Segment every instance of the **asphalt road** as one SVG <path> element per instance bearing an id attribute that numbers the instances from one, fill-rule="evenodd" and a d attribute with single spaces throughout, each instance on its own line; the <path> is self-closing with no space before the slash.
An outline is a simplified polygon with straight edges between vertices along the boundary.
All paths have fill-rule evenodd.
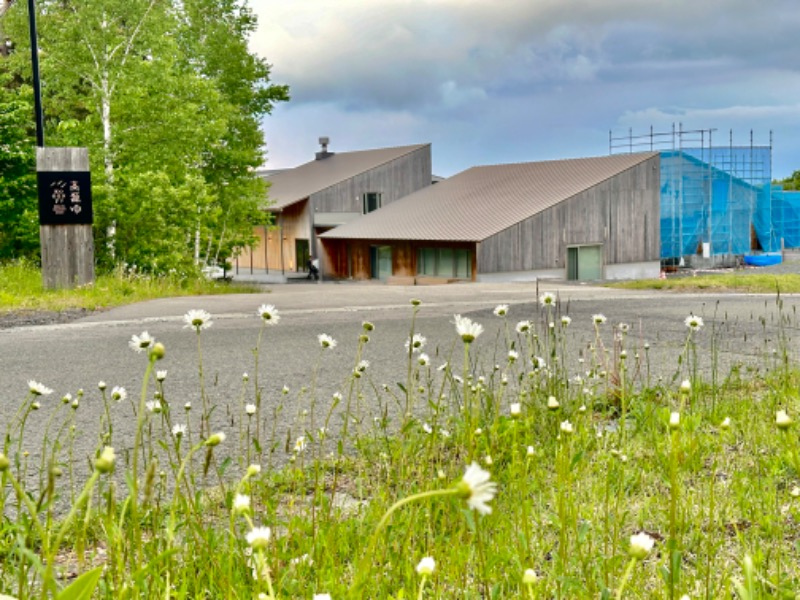
<path id="1" fill-rule="evenodd" d="M 632 328 L 628 342 L 631 354 L 648 342 L 653 369 L 668 378 L 677 371 L 677 357 L 686 341 L 685 319 L 691 312 L 704 318 L 706 326 L 697 337 L 701 365 L 708 371 L 714 356 L 723 375 L 738 363 L 756 369 L 769 366 L 774 351 L 781 351 L 781 335 L 796 360 L 797 308 L 800 297 L 784 296 L 781 309 L 775 297 L 738 294 L 718 295 L 627 291 L 562 283 L 460 284 L 432 287 L 407 287 L 370 284 L 302 284 L 275 286 L 263 294 L 162 299 L 118 308 L 67 324 L 0 329 L 0 421 L 3 429 L 28 392 L 27 380 L 36 380 L 55 390 L 53 395 L 42 397 L 42 410 L 32 414 L 25 432 L 25 446 L 35 454 L 44 433 L 48 415 L 64 393 L 86 392 L 77 414 L 78 432 L 75 456 L 86 458 L 97 445 L 103 407 L 97 385 L 124 386 L 132 397 L 138 397 L 147 360 L 127 347 L 131 336 L 146 331 L 165 344 L 168 354 L 157 366 L 168 371 L 164 390 L 176 423 L 188 418 L 182 407 L 187 402 L 200 409 L 196 333 L 184 327 L 182 318 L 188 309 L 201 308 L 213 314 L 213 326 L 202 332 L 203 365 L 208 396 L 216 408 L 212 416 L 213 429 L 224 430 L 235 440 L 242 401 L 253 402 L 254 349 L 262 326 L 255 310 L 263 303 L 275 304 L 282 317 L 278 326 L 265 328 L 258 376 L 264 391 L 262 413 L 266 431 L 275 426 L 276 439 L 294 438 L 310 423 L 301 416 L 316 396 L 318 424 L 334 392 L 343 389 L 354 365 L 357 343 L 364 319 L 376 324 L 363 357 L 371 362 L 364 383 L 396 388 L 395 382 L 406 380 L 405 344 L 411 324 L 411 297 L 422 300 L 414 329 L 428 338 L 426 349 L 436 367 L 447 359 L 455 347 L 459 366 L 462 352 L 451 319 L 456 312 L 471 317 L 487 329 L 472 347 L 487 368 L 497 362 L 496 345 L 502 321 L 491 313 L 496 304 L 510 304 L 508 320 L 512 325 L 521 319 L 542 320 L 536 293 L 558 292 L 560 313 L 570 315 L 570 371 L 579 375 L 585 367 L 577 359 L 594 338 L 592 315 L 602 312 L 608 319 L 602 334 L 607 347 L 612 347 L 612 325 L 626 321 Z M 132 446 L 134 419 L 129 403 L 113 406 L 116 448 Z M 377 409 L 377 399 L 368 388 L 360 408 L 367 418 Z M 316 335 L 327 333 L 339 342 L 335 350 L 321 352 Z M 242 374 L 248 372 L 251 379 L 242 397 Z M 192 410 L 188 417 L 197 420 L 199 410 Z M 276 420 L 274 408 L 283 406 Z M 282 395 L 284 384 L 291 392 Z"/>

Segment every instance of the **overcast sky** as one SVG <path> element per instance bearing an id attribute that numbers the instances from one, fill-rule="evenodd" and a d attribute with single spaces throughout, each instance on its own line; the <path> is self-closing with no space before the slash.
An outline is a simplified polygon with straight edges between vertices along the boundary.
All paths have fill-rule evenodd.
<path id="1" fill-rule="evenodd" d="M 713 129 L 713 145 L 728 145 L 731 128 L 734 145 L 749 145 L 751 129 L 756 145 L 769 145 L 770 129 L 774 132 L 773 177 L 789 176 L 800 163 L 800 1 L 788 0 L 250 0 L 260 22 L 251 47 L 273 65 L 273 81 L 291 85 L 292 99 L 265 120 L 269 168 L 292 167 L 312 159 L 320 135 L 330 136 L 332 152 L 432 142 L 434 173 L 448 176 L 475 165 L 602 155 L 608 154 L 609 129 L 616 135 L 670 130 L 681 122 L 684 129 Z"/>

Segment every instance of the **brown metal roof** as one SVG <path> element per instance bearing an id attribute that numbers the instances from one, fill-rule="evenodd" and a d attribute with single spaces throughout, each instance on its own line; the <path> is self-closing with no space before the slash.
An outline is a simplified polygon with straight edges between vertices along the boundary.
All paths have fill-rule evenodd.
<path id="1" fill-rule="evenodd" d="M 271 174 L 267 179 L 271 184 L 267 194 L 270 204 L 266 210 L 279 211 L 288 206 L 307 198 L 311 195 L 359 174 L 384 164 L 430 144 L 420 144 L 407 146 L 339 153 L 335 153 L 327 158 L 306 163 L 295 168 Z"/>
<path id="2" fill-rule="evenodd" d="M 355 221 L 321 234 L 323 238 L 346 239 L 460 241 L 481 241 L 652 157 L 658 153 L 636 153 L 587 158 L 474 167 L 396 201 Z"/>

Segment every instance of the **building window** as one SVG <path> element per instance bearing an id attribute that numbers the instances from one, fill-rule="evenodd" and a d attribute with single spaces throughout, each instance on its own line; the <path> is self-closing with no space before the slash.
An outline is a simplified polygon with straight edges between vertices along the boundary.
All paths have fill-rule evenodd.
<path id="1" fill-rule="evenodd" d="M 417 254 L 417 274 L 423 275 L 452 278 L 467 279 L 472 279 L 472 251 L 467 249 L 439 248 L 419 248 Z"/>
<path id="2" fill-rule="evenodd" d="M 381 193 L 375 192 L 368 192 L 363 194 L 363 211 L 365 215 L 376 210 L 380 208 L 382 203 Z"/>

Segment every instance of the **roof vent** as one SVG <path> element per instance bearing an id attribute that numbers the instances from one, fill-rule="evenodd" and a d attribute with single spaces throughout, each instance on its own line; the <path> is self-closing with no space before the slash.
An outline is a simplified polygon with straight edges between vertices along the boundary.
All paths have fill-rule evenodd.
<path id="1" fill-rule="evenodd" d="M 329 138 L 327 136 L 323 136 L 319 138 L 319 142 L 321 146 L 321 151 L 315 154 L 316 160 L 321 160 L 329 157 L 334 155 L 334 153 L 328 151 Z"/>

